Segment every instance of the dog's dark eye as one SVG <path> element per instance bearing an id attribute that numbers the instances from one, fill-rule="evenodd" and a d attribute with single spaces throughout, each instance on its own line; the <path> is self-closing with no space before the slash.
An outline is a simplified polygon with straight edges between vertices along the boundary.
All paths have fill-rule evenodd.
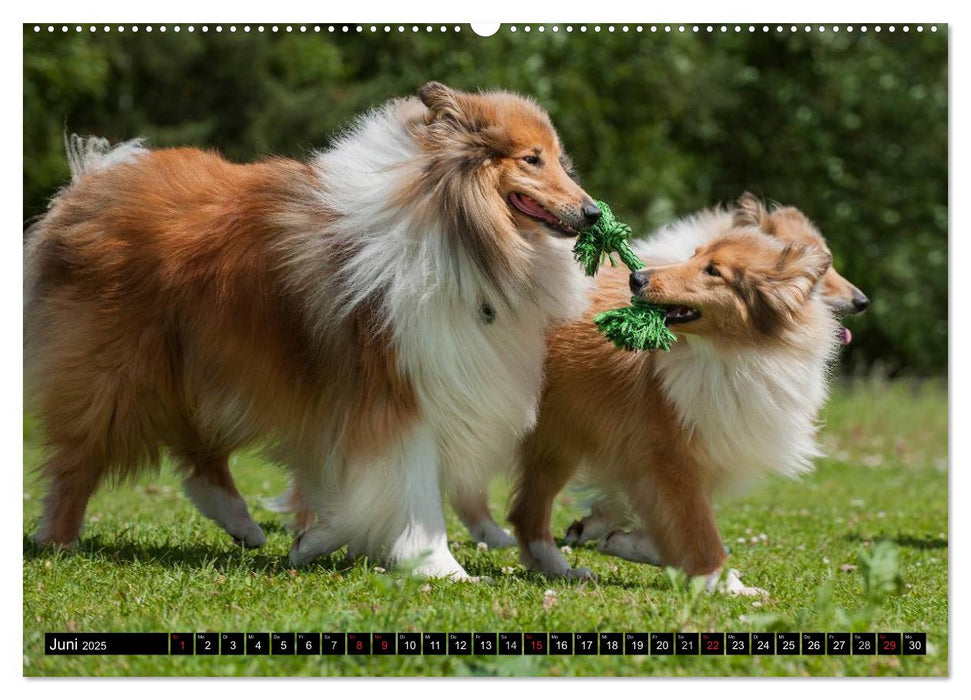
<path id="1" fill-rule="evenodd" d="M 523 160 L 528 164 L 532 166 L 538 166 L 541 164 L 541 160 L 538 156 L 534 155 L 528 155 L 523 157 Z"/>
<path id="2" fill-rule="evenodd" d="M 721 274 L 717 267 L 713 264 L 709 264 L 704 271 L 707 275 L 720 278 Z"/>

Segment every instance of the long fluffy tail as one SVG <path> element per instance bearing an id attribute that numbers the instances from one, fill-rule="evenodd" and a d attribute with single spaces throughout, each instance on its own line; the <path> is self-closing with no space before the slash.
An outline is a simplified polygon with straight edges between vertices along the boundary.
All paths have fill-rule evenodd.
<path id="1" fill-rule="evenodd" d="M 65 146 L 72 177 L 72 182 L 77 182 L 80 177 L 86 173 L 102 169 L 120 163 L 129 162 L 148 151 L 144 146 L 144 139 L 138 138 L 120 143 L 112 147 L 107 139 L 99 137 L 82 137 L 75 134 L 65 135 Z"/>

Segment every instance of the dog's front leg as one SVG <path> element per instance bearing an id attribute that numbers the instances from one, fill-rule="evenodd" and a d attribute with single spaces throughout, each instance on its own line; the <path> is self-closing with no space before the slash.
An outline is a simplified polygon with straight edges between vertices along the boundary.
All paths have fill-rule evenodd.
<path id="1" fill-rule="evenodd" d="M 394 480 L 395 488 L 391 490 L 396 501 L 397 519 L 401 526 L 400 531 L 392 535 L 388 558 L 390 565 L 410 567 L 414 573 L 436 578 L 450 578 L 454 580 L 467 580 L 471 578 L 453 556 L 448 545 L 440 485 L 439 464 L 440 460 L 438 447 L 431 432 L 421 426 L 407 441 L 402 450 L 400 464 L 393 465 L 389 478 Z"/>

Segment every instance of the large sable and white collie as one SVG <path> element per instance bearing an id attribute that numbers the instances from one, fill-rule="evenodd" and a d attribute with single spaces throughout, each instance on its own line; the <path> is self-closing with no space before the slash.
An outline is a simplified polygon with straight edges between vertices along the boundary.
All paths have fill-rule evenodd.
<path id="1" fill-rule="evenodd" d="M 51 482 L 35 541 L 71 545 L 79 535 L 86 504 L 99 484 L 157 466 L 161 452 L 168 449 L 185 472 L 185 491 L 203 514 L 250 547 L 265 542 L 226 468 L 230 452 L 245 445 L 271 444 L 273 457 L 289 466 L 304 501 L 320 518 L 294 542 L 290 560 L 299 564 L 348 544 L 348 553 L 409 566 L 428 576 L 467 577 L 447 546 L 441 492 L 480 493 L 495 467 L 510 462 L 513 446 L 534 424 L 549 322 L 579 315 L 587 302 L 585 281 L 572 259 L 570 238 L 601 215 L 592 200 L 570 177 L 568 161 L 546 113 L 529 99 L 503 92 L 465 93 L 431 82 L 416 97 L 394 100 L 361 118 L 330 148 L 305 163 L 279 158 L 242 166 L 196 149 L 147 150 L 134 141 L 109 149 L 102 139 L 73 139 L 68 147 L 73 179 L 30 232 L 25 253 L 25 331 L 29 393 L 42 419 L 51 453 L 41 470 Z"/>
<path id="2" fill-rule="evenodd" d="M 736 210 L 710 210 L 668 226 L 637 249 L 650 266 L 629 276 L 616 269 L 598 275 L 592 304 L 583 320 L 554 328 L 549 335 L 546 380 L 537 427 L 522 444 L 520 472 L 511 513 L 524 563 L 550 576 L 588 577 L 588 569 L 572 569 L 555 545 L 549 526 L 553 498 L 583 462 L 586 477 L 605 495 L 599 510 L 617 509 L 588 519 L 618 524 L 634 516 L 634 531 L 609 530 L 599 541 L 599 550 L 631 560 L 680 567 L 691 575 L 708 575 L 716 582 L 725 558 L 710 499 L 720 490 L 767 473 L 794 475 L 810 469 L 816 450 L 817 413 L 825 400 L 829 368 L 843 334 L 824 292 L 866 303 L 862 293 L 831 270 L 831 255 L 808 219 L 793 207 L 767 211 L 752 197 L 744 197 Z M 639 298 L 667 307 L 668 324 L 679 338 L 668 353 L 624 353 L 600 336 L 590 319 L 598 312 L 624 305 L 632 290 Z M 731 592 L 755 594 L 732 574 L 727 583 Z M 765 234 L 767 229 L 776 229 L 777 238 Z"/>

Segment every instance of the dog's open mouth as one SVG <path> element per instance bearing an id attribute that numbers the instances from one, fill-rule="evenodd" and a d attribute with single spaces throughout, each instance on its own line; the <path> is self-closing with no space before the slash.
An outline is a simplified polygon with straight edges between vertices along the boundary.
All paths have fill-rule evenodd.
<path id="1" fill-rule="evenodd" d="M 561 234 L 572 237 L 579 234 L 576 230 L 555 216 L 536 201 L 530 197 L 521 193 L 511 192 L 508 198 L 511 206 L 528 217 L 541 222 Z"/>
<path id="2" fill-rule="evenodd" d="M 837 336 L 840 343 L 844 345 L 849 345 L 852 340 L 852 334 L 849 329 L 844 326 L 839 326 L 837 332 Z"/>
<path id="3" fill-rule="evenodd" d="M 668 325 L 690 322 L 700 318 L 702 314 L 699 310 L 683 305 L 662 305 L 665 312 L 665 323 Z"/>

